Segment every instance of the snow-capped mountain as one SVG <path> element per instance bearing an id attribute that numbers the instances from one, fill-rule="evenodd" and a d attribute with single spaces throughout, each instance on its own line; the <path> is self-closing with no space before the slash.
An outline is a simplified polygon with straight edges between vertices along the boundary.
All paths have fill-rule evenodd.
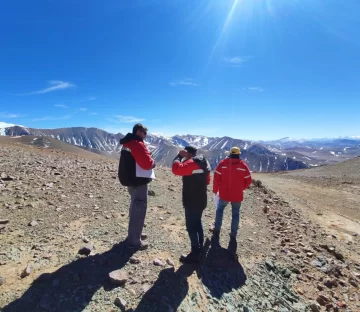
<path id="1" fill-rule="evenodd" d="M 188 134 L 186 135 L 176 135 L 172 137 L 173 144 L 177 144 L 182 147 L 184 147 L 187 145 L 191 145 L 196 147 L 197 148 L 202 148 L 206 146 L 215 140 L 215 138 L 198 135 L 192 135 Z"/>
<path id="2" fill-rule="evenodd" d="M 360 155 L 360 138 L 348 138 L 301 140 L 290 138 L 285 138 L 273 141 L 256 141 L 242 140 L 229 137 L 223 137 L 217 138 L 198 135 L 176 135 L 172 137 L 167 137 L 153 133 L 148 133 L 145 141 L 154 158 L 159 165 L 169 166 L 180 149 L 188 145 L 192 145 L 196 147 L 207 156 L 214 170 L 220 160 L 227 156 L 231 147 L 236 146 L 240 147 L 242 152 L 241 157 L 246 160 L 252 171 L 265 171 L 290 170 L 340 161 Z M 51 137 L 76 146 L 93 151 L 99 151 L 118 158 L 121 146 L 118 141 L 125 135 L 120 133 L 114 134 L 95 128 L 76 127 L 53 129 L 43 129 L 27 128 L 22 126 L 0 122 L 0 135 L 15 136 L 31 135 L 37 137 Z"/>
<path id="3" fill-rule="evenodd" d="M 27 128 L 17 125 L 3 128 L 1 132 L 8 136 L 17 136 L 30 135 L 38 137 L 51 137 L 79 147 L 99 150 L 110 153 L 116 152 L 119 147 L 119 140 L 124 136 L 121 134 L 112 134 L 97 128 L 93 128 L 77 127 L 53 129 L 43 129 Z"/>

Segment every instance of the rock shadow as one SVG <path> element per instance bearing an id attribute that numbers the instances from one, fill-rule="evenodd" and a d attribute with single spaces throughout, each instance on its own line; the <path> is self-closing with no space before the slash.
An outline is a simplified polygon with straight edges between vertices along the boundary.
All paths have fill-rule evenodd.
<path id="1" fill-rule="evenodd" d="M 24 311 L 28 312 L 43 311 L 80 312 L 87 306 L 92 299 L 93 295 L 102 287 L 106 289 L 111 288 L 110 281 L 108 275 L 111 271 L 118 270 L 125 266 L 129 259 L 134 253 L 133 249 L 129 249 L 124 241 L 115 245 L 108 251 L 83 258 L 80 258 L 63 266 L 53 273 L 45 273 L 39 276 L 30 286 L 22 296 L 0 309 L 3 312 L 15 312 Z"/>

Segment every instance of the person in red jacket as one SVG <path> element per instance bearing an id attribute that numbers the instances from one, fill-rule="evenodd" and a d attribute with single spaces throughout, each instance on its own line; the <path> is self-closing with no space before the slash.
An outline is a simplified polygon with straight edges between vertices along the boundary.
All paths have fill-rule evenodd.
<path id="1" fill-rule="evenodd" d="M 118 176 L 121 184 L 128 187 L 128 191 L 131 197 L 129 213 L 129 220 L 127 242 L 129 247 L 142 250 L 147 248 L 149 245 L 141 241 L 142 230 L 144 225 L 147 208 L 148 184 L 151 182 L 152 178 L 138 177 L 136 175 L 136 165 L 140 166 L 142 169 L 149 170 L 155 167 L 155 162 L 152 158 L 151 155 L 144 142 L 147 134 L 147 128 L 140 124 L 134 125 L 132 133 L 129 133 L 119 141 L 122 146 L 118 172 Z"/>
<path id="2" fill-rule="evenodd" d="M 250 172 L 245 162 L 240 159 L 240 147 L 232 147 L 229 157 L 221 161 L 218 165 L 214 174 L 213 189 L 213 193 L 219 195 L 219 200 L 216 212 L 215 227 L 212 234 L 217 238 L 219 238 L 223 217 L 223 213 L 226 206 L 230 202 L 232 206 L 232 214 L 231 231 L 230 236 L 231 240 L 236 241 L 237 234 L 240 220 L 240 211 L 241 203 L 243 200 L 243 193 L 251 184 L 252 180 Z"/>
<path id="3" fill-rule="evenodd" d="M 185 218 L 187 231 L 191 242 L 191 252 L 186 256 L 181 256 L 180 261 L 184 263 L 195 263 L 199 262 L 204 242 L 204 236 L 201 218 L 202 218 L 202 214 L 207 205 L 207 187 L 210 183 L 210 165 L 206 158 L 202 155 L 197 155 L 197 148 L 188 145 L 185 149 L 180 151 L 173 161 L 172 172 L 176 175 L 182 176 L 183 185 L 182 196 L 183 205 L 185 210 Z"/>

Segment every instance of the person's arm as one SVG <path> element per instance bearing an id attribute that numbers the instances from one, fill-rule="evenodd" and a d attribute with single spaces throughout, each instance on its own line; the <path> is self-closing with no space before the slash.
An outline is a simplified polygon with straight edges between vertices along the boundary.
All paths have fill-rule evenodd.
<path id="1" fill-rule="evenodd" d="M 251 185 L 252 181 L 251 173 L 250 172 L 248 166 L 244 163 L 243 163 L 245 167 L 244 185 L 245 190 L 246 189 Z"/>
<path id="2" fill-rule="evenodd" d="M 222 168 L 221 168 L 222 166 L 220 162 L 216 169 L 214 173 L 213 184 L 213 193 L 217 193 L 219 190 L 220 184 L 221 182 Z"/>
<path id="3" fill-rule="evenodd" d="M 145 170 L 149 170 L 155 167 L 155 162 L 151 157 L 151 155 L 149 151 L 143 142 L 139 141 L 131 145 L 131 152 L 136 162 L 139 166 Z"/>
<path id="4" fill-rule="evenodd" d="M 173 174 L 181 176 L 188 176 L 193 174 L 193 170 L 199 169 L 198 168 L 198 167 L 194 161 L 192 159 L 187 161 L 183 163 L 181 161 L 182 156 L 181 155 L 177 155 L 179 156 L 176 156 L 173 162 L 172 169 Z"/>

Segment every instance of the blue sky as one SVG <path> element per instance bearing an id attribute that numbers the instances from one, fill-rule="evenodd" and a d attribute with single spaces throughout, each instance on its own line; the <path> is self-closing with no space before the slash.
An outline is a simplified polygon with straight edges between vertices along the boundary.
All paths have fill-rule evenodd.
<path id="1" fill-rule="evenodd" d="M 97 1 L 93 0 L 48 0 L 26 1 L 13 0 L 2 3 L 0 13 L 0 121 L 39 128 L 50 128 L 74 126 L 98 127 L 113 132 L 126 132 L 139 120 L 149 127 L 150 131 L 167 135 L 191 133 L 212 136 L 229 136 L 246 139 L 276 139 L 288 136 L 302 138 L 360 135 L 360 0 L 172 0 Z"/>

